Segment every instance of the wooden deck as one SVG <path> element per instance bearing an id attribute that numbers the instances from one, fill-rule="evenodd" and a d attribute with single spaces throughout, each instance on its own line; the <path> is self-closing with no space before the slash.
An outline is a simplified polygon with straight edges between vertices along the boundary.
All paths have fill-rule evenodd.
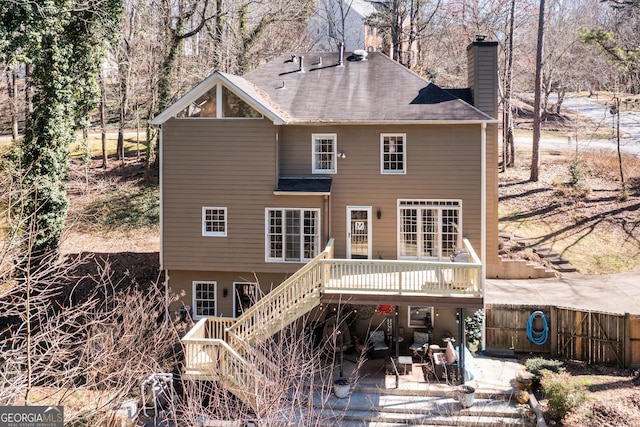
<path id="1" fill-rule="evenodd" d="M 263 390 L 270 377 L 277 374 L 277 367 L 254 350 L 255 343 L 265 339 L 310 311 L 322 301 L 346 295 L 360 300 L 384 298 L 386 303 L 401 301 L 420 303 L 427 301 L 440 301 L 460 307 L 482 305 L 484 286 L 481 262 L 466 239 L 464 243 L 470 255 L 471 263 L 415 261 L 375 260 L 349 260 L 333 258 L 333 239 L 324 251 L 236 319 L 222 318 L 205 318 L 200 320 L 184 338 L 186 370 L 184 375 L 191 378 L 223 382 L 231 391 L 250 404 L 255 401 L 247 390 Z"/>

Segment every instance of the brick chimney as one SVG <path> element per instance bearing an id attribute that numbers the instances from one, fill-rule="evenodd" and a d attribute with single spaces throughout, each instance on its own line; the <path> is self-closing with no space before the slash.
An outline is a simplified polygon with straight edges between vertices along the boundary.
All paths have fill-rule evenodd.
<path id="1" fill-rule="evenodd" d="M 498 84 L 497 51 L 498 42 L 492 41 L 485 41 L 485 36 L 476 36 L 476 40 L 467 46 L 467 62 L 468 86 L 471 90 L 474 106 L 490 116 L 494 118 L 498 118 Z"/>

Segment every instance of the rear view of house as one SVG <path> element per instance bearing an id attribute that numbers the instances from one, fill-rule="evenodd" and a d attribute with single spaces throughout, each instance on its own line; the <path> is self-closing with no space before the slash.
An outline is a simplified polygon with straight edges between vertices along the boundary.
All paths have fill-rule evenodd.
<path id="1" fill-rule="evenodd" d="M 294 319 L 321 303 L 330 304 L 340 298 L 375 307 L 397 306 L 399 327 L 408 336 L 431 325 L 438 340 L 444 332 L 455 331 L 458 310 L 483 307 L 484 278 L 497 264 L 497 43 L 479 40 L 468 45 L 469 89 L 446 91 L 377 52 L 296 53 L 280 56 L 244 76 L 215 72 L 151 122 L 161 126 L 161 263 L 172 291 L 183 295 L 171 308 L 175 314 L 190 315 L 193 319 L 244 318 L 258 304 L 288 304 L 281 299 L 269 301 L 269 292 L 280 286 L 293 286 L 313 269 L 313 285 L 292 301 L 288 312 Z"/>

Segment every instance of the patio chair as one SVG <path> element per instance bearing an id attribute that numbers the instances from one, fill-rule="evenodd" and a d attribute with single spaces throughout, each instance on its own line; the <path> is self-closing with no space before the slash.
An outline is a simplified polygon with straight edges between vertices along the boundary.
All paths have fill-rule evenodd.
<path id="1" fill-rule="evenodd" d="M 435 375 L 437 380 L 443 380 L 448 384 L 450 381 L 456 384 L 458 377 L 458 355 L 450 341 L 448 343 L 446 349 L 434 348 L 438 346 L 431 346 L 430 348 L 431 358 Z"/>
<path id="2" fill-rule="evenodd" d="M 368 338 L 367 346 L 370 359 L 383 356 L 388 352 L 389 348 L 384 332 L 381 330 L 371 331 Z"/>
<path id="3" fill-rule="evenodd" d="M 413 343 L 409 347 L 410 352 L 411 350 L 413 358 L 419 358 L 421 363 L 424 362 L 424 359 L 428 352 L 428 347 L 430 343 L 431 339 L 431 334 L 427 332 L 422 332 L 414 331 Z"/>

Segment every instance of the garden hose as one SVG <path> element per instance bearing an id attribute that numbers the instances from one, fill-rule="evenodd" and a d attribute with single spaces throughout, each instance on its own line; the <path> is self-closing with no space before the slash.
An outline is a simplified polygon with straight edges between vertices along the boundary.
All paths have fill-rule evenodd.
<path id="1" fill-rule="evenodd" d="M 528 338 L 532 342 L 537 345 L 541 345 L 545 344 L 548 338 L 549 332 L 548 324 L 546 316 L 542 311 L 534 311 L 530 316 L 528 320 L 526 329 Z M 533 329 L 533 323 L 537 317 L 541 317 L 543 322 L 543 326 L 542 330 L 538 331 Z"/>

